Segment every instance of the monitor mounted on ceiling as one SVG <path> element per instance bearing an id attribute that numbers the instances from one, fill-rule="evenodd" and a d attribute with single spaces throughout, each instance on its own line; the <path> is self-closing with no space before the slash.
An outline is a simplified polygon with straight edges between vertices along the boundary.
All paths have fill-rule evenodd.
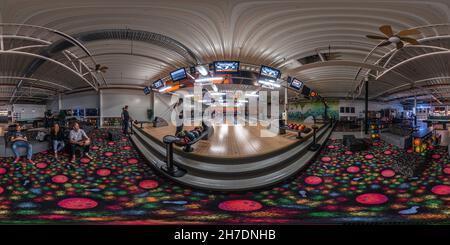
<path id="1" fill-rule="evenodd" d="M 179 69 L 178 69 L 170 73 L 171 79 L 174 82 L 182 80 L 187 78 L 187 74 L 185 68 L 181 68 Z"/>
<path id="2" fill-rule="evenodd" d="M 151 91 L 149 87 L 148 86 L 144 87 L 144 91 L 143 89 L 145 95 L 151 94 L 150 93 Z"/>
<path id="3" fill-rule="evenodd" d="M 307 86 L 303 86 L 303 88 L 301 94 L 305 96 L 309 96 L 311 90 Z"/>
<path id="4" fill-rule="evenodd" d="M 153 88 L 155 89 L 159 89 L 163 87 L 164 85 L 164 81 L 163 83 L 162 79 L 160 79 L 155 81 L 154 81 L 152 85 Z M 145 94 L 145 89 L 144 92 Z"/>
<path id="5" fill-rule="evenodd" d="M 260 77 L 268 78 L 272 79 L 276 79 L 275 80 L 281 77 L 281 71 L 277 69 L 270 67 L 262 65 L 260 69 Z"/>
<path id="6" fill-rule="evenodd" d="M 291 82 L 290 83 L 290 87 L 298 91 L 301 91 L 303 87 L 303 82 L 299 80 L 296 78 L 292 78 Z"/>
<path id="7" fill-rule="evenodd" d="M 214 72 L 218 74 L 234 73 L 238 73 L 240 69 L 240 62 L 238 61 L 215 61 L 214 64 Z"/>

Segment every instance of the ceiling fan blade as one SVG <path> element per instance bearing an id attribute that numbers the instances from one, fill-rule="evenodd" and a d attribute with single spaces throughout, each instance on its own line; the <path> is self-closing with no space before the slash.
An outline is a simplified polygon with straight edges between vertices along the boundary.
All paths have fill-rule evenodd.
<path id="1" fill-rule="evenodd" d="M 372 39 L 377 39 L 386 40 L 389 38 L 377 35 L 366 35 L 366 37 Z"/>
<path id="2" fill-rule="evenodd" d="M 420 34 L 420 31 L 416 29 L 406 29 L 408 30 L 403 30 L 397 33 L 397 35 L 402 36 L 413 35 Z"/>
<path id="3" fill-rule="evenodd" d="M 389 25 L 382 25 L 384 26 L 380 26 L 379 29 L 382 33 L 383 33 L 388 37 L 392 37 L 393 35 L 393 31 L 391 26 Z"/>
<path id="4" fill-rule="evenodd" d="M 396 45 L 397 49 L 401 49 L 404 45 L 403 42 L 398 42 Z"/>
<path id="5" fill-rule="evenodd" d="M 382 42 L 382 43 L 377 46 L 379 47 L 386 46 L 392 43 L 388 41 L 386 41 Z"/>
<path id="6" fill-rule="evenodd" d="M 419 42 L 415 39 L 407 37 L 400 37 L 401 40 L 404 41 L 413 45 L 419 45 Z"/>

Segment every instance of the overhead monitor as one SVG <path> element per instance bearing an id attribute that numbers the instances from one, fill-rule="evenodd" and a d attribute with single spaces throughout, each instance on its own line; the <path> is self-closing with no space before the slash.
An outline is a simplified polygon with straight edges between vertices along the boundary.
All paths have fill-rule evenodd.
<path id="1" fill-rule="evenodd" d="M 163 87 L 164 85 L 163 81 L 160 79 L 155 81 L 154 80 L 152 87 L 155 89 L 159 89 Z M 145 94 L 145 90 L 144 88 L 144 92 Z"/>
<path id="2" fill-rule="evenodd" d="M 170 73 L 171 79 L 173 82 L 185 79 L 186 77 L 187 79 L 187 74 L 185 68 L 182 68 L 178 69 Z"/>
<path id="3" fill-rule="evenodd" d="M 290 87 L 296 90 L 301 91 L 303 87 L 303 82 L 295 78 L 292 78 L 290 85 Z"/>
<path id="4" fill-rule="evenodd" d="M 270 67 L 262 65 L 260 69 L 260 76 L 266 77 L 268 78 L 277 79 L 281 77 L 281 73 L 280 70 Z"/>
<path id="5" fill-rule="evenodd" d="M 238 61 L 215 61 L 214 64 L 214 72 L 217 73 L 235 73 L 239 72 L 240 62 Z"/>
<path id="6" fill-rule="evenodd" d="M 311 90 L 307 86 L 303 86 L 303 88 L 301 94 L 305 96 L 309 96 Z"/>
<path id="7" fill-rule="evenodd" d="M 86 116 L 98 116 L 98 110 L 95 108 L 86 108 L 85 111 Z"/>
<path id="8" fill-rule="evenodd" d="M 149 87 L 145 86 L 147 87 L 144 87 L 144 94 L 146 95 L 150 94 L 151 90 L 150 91 Z"/>

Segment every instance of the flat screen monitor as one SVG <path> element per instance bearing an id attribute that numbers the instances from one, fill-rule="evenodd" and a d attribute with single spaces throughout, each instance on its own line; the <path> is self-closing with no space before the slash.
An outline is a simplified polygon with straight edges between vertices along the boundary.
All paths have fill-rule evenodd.
<path id="1" fill-rule="evenodd" d="M 309 96 L 311 90 L 309 90 L 311 89 L 305 86 L 304 85 L 301 93 L 302 95 Z"/>
<path id="2" fill-rule="evenodd" d="M 81 117 L 85 116 L 85 112 L 84 109 L 74 109 L 73 112 L 73 116 L 76 116 Z"/>
<path id="3" fill-rule="evenodd" d="M 85 111 L 86 116 L 98 116 L 98 110 L 95 108 L 86 108 Z"/>
<path id="4" fill-rule="evenodd" d="M 295 78 L 294 78 L 291 80 L 290 87 L 296 90 L 301 91 L 303 86 L 303 82 Z"/>
<path id="5" fill-rule="evenodd" d="M 150 94 L 151 91 L 149 87 L 146 86 L 144 89 L 144 94 L 146 95 Z"/>
<path id="6" fill-rule="evenodd" d="M 277 79 L 282 76 L 280 70 L 270 67 L 262 65 L 260 71 L 260 76 L 262 76 L 270 78 Z"/>
<path id="7" fill-rule="evenodd" d="M 215 62 L 214 63 L 214 72 L 217 73 L 235 73 L 239 72 L 240 61 L 217 61 Z"/>
<path id="8" fill-rule="evenodd" d="M 163 87 L 164 85 L 163 81 L 160 79 L 155 81 L 154 80 L 152 87 L 155 89 L 159 89 Z M 145 94 L 145 89 L 144 92 Z"/>
<path id="9" fill-rule="evenodd" d="M 179 69 L 174 71 L 170 73 L 171 78 L 173 82 L 185 79 L 186 77 L 187 79 L 187 74 L 185 68 L 181 68 Z"/>

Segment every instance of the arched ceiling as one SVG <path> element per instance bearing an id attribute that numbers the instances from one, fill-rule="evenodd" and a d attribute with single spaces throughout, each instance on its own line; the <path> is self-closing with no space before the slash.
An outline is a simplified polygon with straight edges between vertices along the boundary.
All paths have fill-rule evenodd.
<path id="1" fill-rule="evenodd" d="M 355 82 L 358 66 L 331 66 L 319 67 L 308 70 L 299 69 L 298 59 L 324 51 L 338 52 L 341 60 L 361 62 L 378 42 L 365 38 L 366 34 L 379 34 L 378 26 L 389 23 L 396 30 L 450 22 L 450 0 L 432 0 L 424 1 L 402 0 L 371 1 L 367 0 L 326 1 L 320 0 L 294 0 L 290 1 L 276 0 L 223 0 L 219 1 L 203 0 L 135 0 L 127 1 L 105 0 L 3 0 L 0 4 L 0 22 L 30 24 L 55 29 L 76 37 L 81 33 L 112 29 L 129 29 L 157 33 L 175 40 L 187 47 L 201 62 L 205 63 L 217 60 L 236 59 L 246 63 L 270 65 L 281 69 L 283 73 L 302 78 L 307 85 L 319 91 L 324 97 L 345 97 L 358 84 L 358 80 L 369 70 L 364 68 Z M 104 78 L 110 84 L 144 85 L 155 79 L 165 75 L 177 66 L 190 66 L 189 59 L 161 46 L 126 40 L 107 39 L 83 43 L 99 63 L 110 67 Z M 377 48 L 367 62 L 373 64 L 391 50 L 392 46 Z M 383 87 L 375 88 L 372 95 L 379 94 Z"/>

